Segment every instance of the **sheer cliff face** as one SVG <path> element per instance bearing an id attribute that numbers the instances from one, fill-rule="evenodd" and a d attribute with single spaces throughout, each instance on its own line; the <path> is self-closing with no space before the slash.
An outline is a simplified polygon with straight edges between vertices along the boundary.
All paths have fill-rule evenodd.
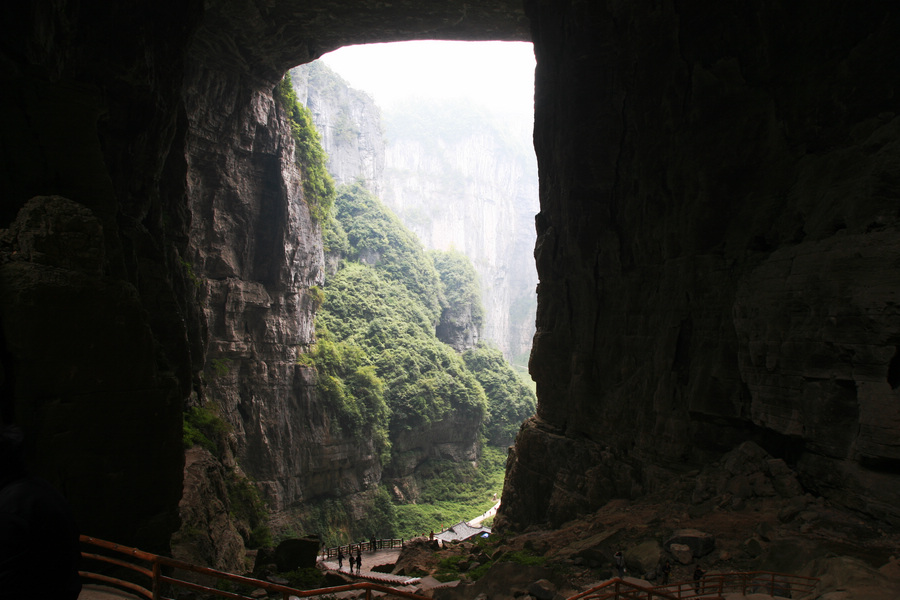
<path id="1" fill-rule="evenodd" d="M 456 104 L 435 102 L 432 106 L 407 106 L 389 111 L 383 124 L 381 112 L 368 95 L 353 89 L 321 63 L 317 62 L 292 69 L 295 90 L 311 111 L 329 159 L 329 169 L 338 183 L 351 183 L 359 176 L 430 249 L 463 251 L 473 262 L 480 276 L 485 316 L 480 335 L 499 347 L 510 361 L 527 356 L 533 338 L 536 276 L 533 262 L 534 216 L 538 209 L 537 171 L 530 142 L 530 123 Z"/>
<path id="2" fill-rule="evenodd" d="M 518 437 L 502 502 L 506 523 L 559 522 L 617 496 L 631 496 L 654 486 L 660 467 L 676 469 L 697 466 L 741 439 L 757 439 L 773 453 L 795 463 L 807 489 L 895 522 L 900 521 L 898 376 L 898 193 L 897 53 L 889 52 L 899 13 L 857 11 L 848 4 L 798 6 L 790 3 L 662 7 L 644 14 L 634 5 L 572 5 L 567 9 L 530 2 L 538 62 L 535 137 L 541 175 L 541 209 L 536 257 L 540 277 L 538 324 L 530 369 L 538 383 L 539 412 Z"/>
<path id="3" fill-rule="evenodd" d="M 440 106 L 395 111 L 387 126 L 390 143 L 386 150 L 383 199 L 429 248 L 444 250 L 455 249 L 469 256 L 480 276 L 485 313 L 482 337 L 495 344 L 511 362 L 529 353 L 533 336 L 535 272 L 533 262 L 534 216 L 537 211 L 537 177 L 532 149 L 528 146 L 518 147 L 514 140 L 528 140 L 530 136 L 523 131 L 521 136 L 513 135 L 520 123 L 506 123 L 501 115 L 490 117 L 477 111 L 467 115 L 465 106 Z M 403 122 L 411 114 L 440 131 L 416 130 Z M 448 121 L 455 124 L 450 131 L 441 131 Z"/>
<path id="4" fill-rule="evenodd" d="M 319 61 L 291 69 L 292 81 L 300 103 L 309 108 L 321 138 L 321 143 L 328 156 L 328 169 L 337 184 L 351 184 L 359 177 L 376 196 L 380 196 L 384 166 L 385 150 L 384 134 L 379 110 L 372 99 L 365 93 L 351 88 Z"/>

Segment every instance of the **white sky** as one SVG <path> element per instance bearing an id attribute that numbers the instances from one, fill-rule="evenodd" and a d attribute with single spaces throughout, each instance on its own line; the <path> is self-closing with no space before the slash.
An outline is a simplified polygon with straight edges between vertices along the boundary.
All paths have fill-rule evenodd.
<path id="1" fill-rule="evenodd" d="M 532 44 L 527 42 L 475 42 L 414 41 L 347 46 L 325 55 L 320 59 L 342 77 L 354 88 L 364 90 L 372 95 L 379 106 L 385 109 L 400 100 L 412 98 L 464 98 L 492 109 L 508 113 L 533 115 L 534 77 L 535 62 Z"/>

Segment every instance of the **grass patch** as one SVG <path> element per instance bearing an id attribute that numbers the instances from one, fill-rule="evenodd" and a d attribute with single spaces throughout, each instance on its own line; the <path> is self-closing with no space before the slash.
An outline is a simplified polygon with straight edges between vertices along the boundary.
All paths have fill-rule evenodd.
<path id="1" fill-rule="evenodd" d="M 506 457 L 503 449 L 484 445 L 480 463 L 477 469 L 468 465 L 460 465 L 452 463 L 433 463 L 430 472 L 424 474 L 420 497 L 417 504 L 396 505 L 397 537 L 408 538 L 428 534 L 432 531 L 438 532 L 441 526 L 449 527 L 461 521 L 474 518 L 490 509 L 497 502 L 492 498 L 495 492 L 499 497 L 503 484 Z"/>

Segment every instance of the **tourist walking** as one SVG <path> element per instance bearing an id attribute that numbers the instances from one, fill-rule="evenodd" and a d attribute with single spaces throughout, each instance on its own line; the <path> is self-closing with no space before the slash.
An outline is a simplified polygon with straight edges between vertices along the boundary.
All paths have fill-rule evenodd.
<path id="1" fill-rule="evenodd" d="M 661 585 L 666 585 L 668 584 L 671 571 L 671 564 L 669 560 L 666 560 L 661 570 L 662 576 Z"/>
<path id="2" fill-rule="evenodd" d="M 700 594 L 701 586 L 701 580 L 706 571 L 702 569 L 698 563 L 693 573 L 693 579 L 695 583 L 695 590 L 698 595 Z"/>
<path id="3" fill-rule="evenodd" d="M 358 549 L 356 557 L 356 563 L 357 575 L 359 575 L 361 571 L 362 558 L 361 553 L 361 548 L 358 548 Z"/>
<path id="4" fill-rule="evenodd" d="M 344 557 L 341 547 L 338 551 L 338 557 L 337 555 L 338 561 L 339 571 L 342 569 Z"/>
<path id="5" fill-rule="evenodd" d="M 626 572 L 625 565 L 624 557 L 622 551 L 620 550 L 614 554 L 615 561 L 615 565 L 618 573 L 618 578 L 623 578 Z"/>

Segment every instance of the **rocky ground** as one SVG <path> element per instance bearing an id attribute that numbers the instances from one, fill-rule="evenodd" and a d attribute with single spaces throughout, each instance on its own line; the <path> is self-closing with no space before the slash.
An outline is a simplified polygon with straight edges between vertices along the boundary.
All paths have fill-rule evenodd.
<path id="1" fill-rule="evenodd" d="M 697 563 L 708 572 L 771 571 L 820 578 L 817 590 L 807 598 L 823 600 L 895 600 L 900 597 L 900 531 L 839 508 L 803 492 L 795 476 L 783 461 L 770 457 L 759 447 L 749 442 L 701 472 L 690 473 L 657 492 L 634 502 L 620 500 L 611 502 L 596 513 L 549 531 L 536 527 L 522 534 L 494 536 L 487 544 L 458 543 L 438 552 L 426 539 L 409 546 L 399 559 L 393 572 L 437 574 L 450 562 L 457 561 L 461 583 L 452 588 L 430 592 L 441 600 L 471 600 L 482 594 L 491 599 L 529 595 L 544 600 L 531 586 L 538 579 L 552 580 L 556 595 L 569 596 L 614 576 L 613 555 L 618 549 L 624 552 L 629 575 L 658 585 L 658 567 L 667 559 L 672 565 L 671 581 L 689 581 Z M 469 575 L 485 573 L 475 584 Z"/>

